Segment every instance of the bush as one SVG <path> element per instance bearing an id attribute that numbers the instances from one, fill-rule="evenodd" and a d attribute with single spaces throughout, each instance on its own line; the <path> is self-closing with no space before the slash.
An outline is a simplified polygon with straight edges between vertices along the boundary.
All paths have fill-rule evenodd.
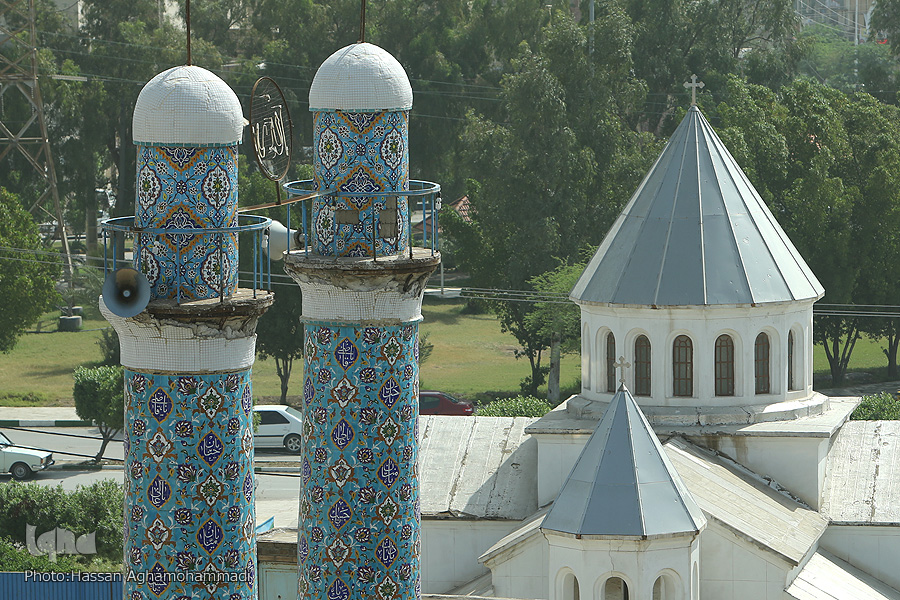
<path id="1" fill-rule="evenodd" d="M 478 409 L 478 416 L 493 416 L 514 417 L 518 416 L 531 417 L 541 417 L 552 409 L 546 400 L 530 396 L 524 396 L 520 395 L 512 398 L 497 399 Z"/>
<path id="2" fill-rule="evenodd" d="M 101 351 L 103 357 L 102 362 L 103 365 L 116 366 L 120 364 L 120 346 L 117 332 L 111 327 L 101 330 L 101 335 L 96 341 Z"/>
<path id="3" fill-rule="evenodd" d="M 900 402 L 891 394 L 887 392 L 882 392 L 878 394 L 863 396 L 862 402 L 858 406 L 851 415 L 851 420 L 900 420 Z"/>
<path id="4" fill-rule="evenodd" d="M 73 556 L 63 555 L 58 555 L 55 562 L 51 561 L 46 555 L 33 556 L 25 546 L 0 536 L 0 570 L 7 572 L 22 572 L 26 571 L 49 572 L 70 572 L 78 570 L 78 562 Z"/>
<path id="5" fill-rule="evenodd" d="M 97 555 L 117 562 L 122 560 L 124 529 L 123 517 L 124 503 L 124 488 L 111 480 L 102 480 L 88 486 L 81 486 L 73 492 L 65 492 L 61 485 L 49 487 L 32 483 L 24 484 L 13 482 L 0 486 L 0 536 L 24 547 L 26 540 L 26 524 L 35 526 L 38 535 L 56 527 L 68 529 L 78 536 L 96 531 Z M 9 567 L 4 563 L 0 567 Z"/>

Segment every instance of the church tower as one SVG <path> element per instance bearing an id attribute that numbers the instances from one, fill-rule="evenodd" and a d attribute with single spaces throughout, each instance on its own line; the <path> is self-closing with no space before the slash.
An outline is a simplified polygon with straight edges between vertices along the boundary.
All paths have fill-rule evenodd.
<path id="1" fill-rule="evenodd" d="M 582 393 L 568 404 L 573 409 L 600 412 L 617 391 L 613 362 L 622 354 L 634 365 L 629 374 L 629 387 L 651 422 L 675 425 L 737 424 L 792 419 L 826 411 L 827 400 L 812 390 L 812 307 L 825 291 L 738 165 L 696 106 L 691 107 L 658 159 L 608 233 L 570 295 L 582 313 Z"/>
<path id="2" fill-rule="evenodd" d="M 706 519 L 674 468 L 632 395 L 623 384 L 614 395 L 603 417 L 588 440 L 541 526 L 541 530 L 548 542 L 550 600 L 578 600 L 583 597 L 604 600 L 697 600 L 699 591 L 700 533 L 706 525 Z"/>
<path id="3" fill-rule="evenodd" d="M 285 254 L 285 271 L 299 283 L 303 296 L 302 318 L 305 324 L 304 422 L 298 548 L 300 598 L 339 600 L 360 598 L 412 600 L 420 596 L 419 560 L 420 516 L 417 465 L 418 402 L 418 326 L 425 281 L 441 260 L 436 250 L 412 246 L 409 197 L 421 197 L 433 208 L 439 185 L 409 181 L 408 122 L 413 93 L 407 76 L 399 62 L 380 47 L 361 42 L 338 50 L 320 66 L 309 91 L 310 109 L 314 114 L 314 148 L 315 188 L 308 247 Z"/>

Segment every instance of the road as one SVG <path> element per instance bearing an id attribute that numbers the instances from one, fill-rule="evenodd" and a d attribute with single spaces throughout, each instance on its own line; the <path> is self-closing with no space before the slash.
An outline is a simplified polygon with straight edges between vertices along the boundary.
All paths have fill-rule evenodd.
<path id="1" fill-rule="evenodd" d="M 260 523 L 271 517 L 275 517 L 275 527 L 296 527 L 298 521 L 299 499 L 299 478 L 297 473 L 278 474 L 270 473 L 257 473 L 256 505 L 256 522 Z M 116 468 L 107 468 L 102 470 L 88 471 L 77 471 L 53 469 L 35 474 L 31 481 L 41 485 L 53 486 L 60 485 L 68 491 L 106 479 L 122 484 L 124 477 L 124 471 Z M 0 485 L 11 480 L 10 474 L 0 475 Z"/>
<path id="2" fill-rule="evenodd" d="M 54 459 L 59 463 L 63 461 L 79 462 L 95 456 L 100 449 L 100 431 L 95 427 L 44 427 L 42 428 L 25 428 L 29 431 L 11 428 L 0 428 L 1 432 L 15 444 L 54 451 Z M 257 466 L 273 462 L 297 462 L 297 456 L 282 449 L 257 448 L 255 459 Z M 123 446 L 121 433 L 115 440 L 110 442 L 104 454 L 104 458 L 121 460 L 123 456 Z M 73 454 L 78 456 L 64 454 L 64 452 Z"/>

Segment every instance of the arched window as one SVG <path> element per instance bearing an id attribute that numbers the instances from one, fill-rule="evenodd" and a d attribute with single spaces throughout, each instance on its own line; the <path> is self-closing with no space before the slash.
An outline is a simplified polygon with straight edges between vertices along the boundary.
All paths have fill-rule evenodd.
<path id="1" fill-rule="evenodd" d="M 787 380 L 788 390 L 795 390 L 794 375 L 794 336 L 793 331 L 789 331 L 788 335 L 787 352 Z"/>
<path id="2" fill-rule="evenodd" d="M 715 396 L 733 396 L 735 388 L 734 345 L 731 337 L 723 334 L 718 337 L 715 343 Z"/>
<path id="3" fill-rule="evenodd" d="M 691 339 L 684 335 L 680 335 L 674 339 L 673 348 L 673 390 L 674 396 L 689 397 L 693 395 L 693 368 L 692 345 Z"/>
<path id="4" fill-rule="evenodd" d="M 654 584 L 652 592 L 652 600 L 679 600 L 681 596 L 675 582 L 671 576 L 664 574 L 658 577 Z"/>
<path id="5" fill-rule="evenodd" d="M 636 339 L 634 344 L 635 382 L 635 396 L 651 396 L 651 347 L 649 339 L 644 335 L 639 335 Z"/>
<path id="6" fill-rule="evenodd" d="M 616 392 L 616 375 L 614 365 L 616 361 L 616 346 L 614 334 L 610 331 L 606 337 L 606 350 L 605 354 L 606 368 L 606 386 L 608 392 Z"/>
<path id="7" fill-rule="evenodd" d="M 757 337 L 755 343 L 754 361 L 755 365 L 755 394 L 766 394 L 770 393 L 770 347 L 769 338 L 766 333 L 760 333 Z"/>
<path id="8" fill-rule="evenodd" d="M 563 593 L 562 600 L 580 600 L 580 592 L 578 580 L 573 573 L 568 573 L 564 576 L 563 583 Z"/>
<path id="9" fill-rule="evenodd" d="M 629 591 L 626 582 L 622 579 L 618 577 L 611 577 L 604 583 L 602 600 L 629 600 Z"/>
<path id="10" fill-rule="evenodd" d="M 699 600 L 699 584 L 698 563 L 694 561 L 692 569 L 692 575 L 691 579 L 692 583 L 691 596 L 691 600 Z"/>

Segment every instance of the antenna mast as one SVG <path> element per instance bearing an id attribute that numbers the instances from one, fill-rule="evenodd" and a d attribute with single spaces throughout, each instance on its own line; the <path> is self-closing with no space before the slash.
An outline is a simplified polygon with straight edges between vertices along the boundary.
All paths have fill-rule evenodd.
<path id="1" fill-rule="evenodd" d="M 54 235 L 60 235 L 65 257 L 67 278 L 72 282 L 72 264 L 65 223 L 63 206 L 59 198 L 55 168 L 47 134 L 46 124 L 37 73 L 36 38 L 34 0 L 0 0 L 0 39 L 7 39 L 7 53 L 0 55 L 0 98 L 10 104 L 13 97 L 24 101 L 25 115 L 7 115 L 5 110 L 0 113 L 0 165 L 8 157 L 15 156 L 14 150 L 23 156 L 42 181 L 42 192 L 29 209 L 33 216 L 38 209 L 56 219 L 57 225 Z M 49 212 L 43 205 L 52 198 L 55 214 Z M 21 25 L 10 25 L 17 22 Z"/>

